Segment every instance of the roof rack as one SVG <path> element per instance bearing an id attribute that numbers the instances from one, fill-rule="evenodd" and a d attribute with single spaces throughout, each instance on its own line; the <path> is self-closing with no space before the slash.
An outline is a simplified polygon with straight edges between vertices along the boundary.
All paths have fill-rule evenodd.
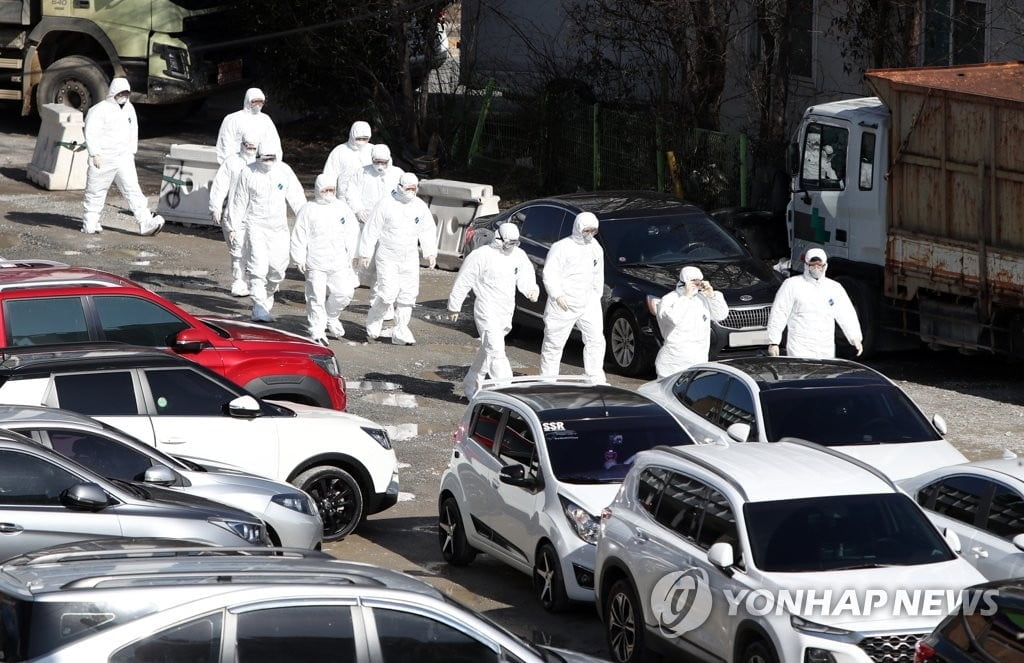
<path id="1" fill-rule="evenodd" d="M 110 560 L 144 558 L 188 557 L 207 556 L 211 557 L 246 556 L 255 556 L 324 559 L 335 559 L 322 551 L 299 548 L 265 547 L 232 547 L 200 546 L 174 546 L 147 548 L 136 548 L 105 550 L 69 551 L 40 555 L 36 557 L 22 557 L 7 561 L 4 566 L 29 566 L 80 561 Z"/>
<path id="2" fill-rule="evenodd" d="M 792 437 L 783 437 L 777 442 L 786 442 L 812 449 L 825 453 L 853 464 L 871 473 L 895 490 L 898 490 L 896 484 L 885 474 L 877 468 L 861 460 L 849 455 L 820 444 L 800 438 Z"/>
<path id="3" fill-rule="evenodd" d="M 62 590 L 99 588 L 107 584 L 156 586 L 182 584 L 189 581 L 197 581 L 203 584 L 212 584 L 225 585 L 237 583 L 251 583 L 260 581 L 297 583 L 302 579 L 310 584 L 324 585 L 328 584 L 352 586 L 358 584 L 371 584 L 382 586 L 382 582 L 359 574 L 339 569 L 337 573 L 326 573 L 322 567 L 315 569 L 286 569 L 260 570 L 242 569 L 226 571 L 222 569 L 213 569 L 208 571 L 128 573 L 108 574 L 79 578 L 59 586 Z"/>
<path id="4" fill-rule="evenodd" d="M 0 291 L 4 291 L 36 289 L 59 287 L 123 287 L 122 284 L 114 283 L 107 281 L 88 279 L 54 279 L 52 280 L 46 280 L 22 282 L 0 285 Z"/>
<path id="5" fill-rule="evenodd" d="M 490 379 L 482 380 L 479 385 L 479 389 L 490 389 L 516 385 L 533 384 L 577 384 L 587 386 L 608 385 L 607 381 L 600 382 L 587 375 L 531 375 L 500 379 Z"/>
<path id="6" fill-rule="evenodd" d="M 653 449 L 668 453 L 693 463 L 714 474 L 728 483 L 738 492 L 745 502 L 749 499 L 745 490 L 742 485 L 731 476 L 725 473 L 719 468 L 707 460 L 699 456 L 689 453 L 689 448 L 685 446 L 680 446 L 658 445 Z"/>

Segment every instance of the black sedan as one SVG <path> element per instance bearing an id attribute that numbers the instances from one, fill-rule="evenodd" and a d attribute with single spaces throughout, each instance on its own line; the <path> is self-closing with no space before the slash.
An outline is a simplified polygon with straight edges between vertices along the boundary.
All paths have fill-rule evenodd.
<path id="1" fill-rule="evenodd" d="M 773 299 L 782 277 L 750 254 L 749 250 L 703 210 L 669 195 L 646 191 L 577 193 L 525 202 L 496 215 L 478 219 L 468 227 L 464 245 L 469 251 L 490 242 L 499 223 L 511 222 L 520 227 L 521 245 L 536 268 L 538 284 L 542 283 L 541 273 L 550 244 L 571 234 L 575 216 L 584 210 L 594 213 L 600 221 L 598 238 L 605 252 L 605 292 L 602 299 L 609 356 L 616 369 L 627 376 L 649 373 L 662 339 L 653 313 L 659 298 L 676 287 L 680 268 L 691 264 L 700 268 L 708 281 L 724 295 L 731 311 L 722 323 L 712 323 L 711 359 L 730 354 L 753 354 L 767 346 L 766 324 Z M 515 323 L 542 328 L 546 295 L 543 290 L 537 304 L 517 295 Z"/>

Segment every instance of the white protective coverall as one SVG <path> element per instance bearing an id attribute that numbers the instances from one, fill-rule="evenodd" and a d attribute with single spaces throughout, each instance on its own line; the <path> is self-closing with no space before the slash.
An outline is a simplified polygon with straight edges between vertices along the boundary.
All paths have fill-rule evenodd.
<path id="1" fill-rule="evenodd" d="M 242 171 L 250 164 L 254 162 L 258 148 L 259 138 L 253 134 L 246 134 L 241 142 L 239 151 L 222 162 L 210 186 L 209 208 L 212 219 L 220 225 L 229 251 L 232 278 L 231 295 L 238 297 L 249 296 L 249 290 L 245 270 L 247 258 L 246 252 L 244 219 L 234 220 L 227 212 Z"/>
<path id="2" fill-rule="evenodd" d="M 371 155 L 372 145 L 368 142 L 371 135 L 370 125 L 364 121 L 356 121 L 350 127 L 349 138 L 347 142 L 339 144 L 331 151 L 324 165 L 323 173 L 337 180 L 337 191 L 347 193 L 348 183 L 352 176 L 363 167 L 371 164 Z M 367 141 L 358 141 L 357 138 L 365 138 Z"/>
<path id="3" fill-rule="evenodd" d="M 246 135 L 258 137 L 258 142 L 267 141 L 280 146 L 280 138 L 273 120 L 267 115 L 262 112 L 262 106 L 254 107 L 251 102 L 255 99 L 267 99 L 260 88 L 249 88 L 245 94 L 242 109 L 226 115 L 220 126 L 216 147 L 216 156 L 218 163 L 222 163 L 229 157 L 236 153 L 237 147 Z M 279 161 L 283 158 L 283 153 L 278 150 L 277 155 Z"/>
<path id="4" fill-rule="evenodd" d="M 275 294 L 285 275 L 289 261 L 290 237 L 287 214 L 288 206 L 296 215 L 306 202 L 302 186 L 290 166 L 277 160 L 265 161 L 267 156 L 276 154 L 275 149 L 279 146 L 262 144 L 257 161 L 242 170 L 227 213 L 231 219 L 244 221 L 248 256 L 246 270 L 249 281 L 250 296 L 253 302 L 252 320 L 268 322 L 273 321 L 271 313 Z"/>
<path id="5" fill-rule="evenodd" d="M 511 328 L 515 305 L 516 288 L 531 301 L 536 301 L 539 294 L 533 267 L 524 251 L 518 247 L 519 241 L 518 227 L 509 222 L 501 225 L 492 243 L 471 252 L 462 263 L 448 301 L 448 310 L 457 314 L 470 290 L 475 291 L 474 317 L 480 340 L 480 348 L 466 375 L 463 385 L 466 398 L 472 399 L 485 375 L 489 375 L 493 379 L 511 378 L 513 374 L 505 349 L 505 337 Z"/>
<path id="6" fill-rule="evenodd" d="M 102 231 L 100 219 L 110 185 L 114 182 L 127 202 L 139 226 L 139 233 L 143 235 L 155 235 L 162 229 L 164 222 L 162 217 L 152 215 L 148 208 L 148 202 L 139 185 L 134 156 L 138 148 L 138 122 L 136 112 L 129 99 L 121 104 L 114 98 L 119 94 L 126 94 L 131 91 L 127 79 L 118 77 L 111 80 L 106 98 L 92 106 L 86 114 L 84 132 L 89 158 L 83 205 L 84 210 L 82 232 L 93 233 Z"/>
<path id="7" fill-rule="evenodd" d="M 400 168 L 392 164 L 390 150 L 387 145 L 377 144 L 372 147 L 371 152 L 372 163 L 361 168 L 350 178 L 346 189 L 343 193 L 348 206 L 353 210 L 361 226 L 369 217 L 378 202 L 395 190 L 404 171 Z M 360 285 L 373 286 L 376 279 L 376 273 L 372 266 L 365 270 L 356 270 Z M 338 189 L 340 198 L 342 190 Z M 386 314 L 385 319 L 391 319 Z M 383 166 L 380 162 L 386 162 Z"/>
<path id="8" fill-rule="evenodd" d="M 859 347 L 863 339 L 857 313 L 849 297 L 841 284 L 821 274 L 820 278 L 814 278 L 805 264 L 805 272 L 786 279 L 775 296 L 767 326 L 769 345 L 776 345 L 780 343 L 784 328 L 788 328 L 786 351 L 787 356 L 811 358 L 835 358 L 835 327 L 837 323 L 849 342 Z"/>
<path id="9" fill-rule="evenodd" d="M 322 173 L 315 179 L 315 198 L 313 202 L 306 203 L 298 213 L 291 236 L 290 249 L 291 259 L 305 275 L 305 296 L 307 317 L 311 339 L 322 342 L 325 332 L 336 338 L 344 337 L 344 329 L 338 317 L 343 309 L 351 302 L 355 286 L 355 278 L 352 267 L 359 236 L 359 225 L 349 206 L 335 197 L 334 193 L 324 194 L 325 189 L 335 189 L 335 181 Z"/>
<path id="10" fill-rule="evenodd" d="M 358 255 L 360 262 L 368 263 L 375 250 L 374 262 L 377 272 L 377 281 L 367 316 L 366 329 L 368 338 L 375 339 L 381 335 L 383 320 L 388 305 L 395 305 L 395 325 L 392 331 L 392 344 L 414 344 L 415 340 L 409 327 L 411 312 L 419 292 L 419 264 L 417 244 L 432 268 L 436 262 L 437 247 L 436 224 L 427 204 L 414 193 L 419 182 L 413 173 L 405 173 L 400 179 L 399 187 L 377 205 L 363 229 L 359 240 Z"/>
<path id="11" fill-rule="evenodd" d="M 604 251 L 588 230 L 597 231 L 599 221 L 592 213 L 582 212 L 576 216 L 571 236 L 554 242 L 547 255 L 543 271 L 543 281 L 548 297 L 544 313 L 545 329 L 541 352 L 540 375 L 558 375 L 564 346 L 574 326 L 580 330 L 585 345 L 583 353 L 584 371 L 594 382 L 606 382 L 603 367 L 606 345 L 603 333 L 603 321 L 601 301 L 604 287 Z"/>
<path id="12" fill-rule="evenodd" d="M 707 361 L 709 356 L 711 320 L 720 321 L 727 317 L 729 309 L 722 293 L 709 289 L 704 293 L 692 281 L 699 281 L 704 277 L 698 268 L 685 266 L 681 271 L 679 283 L 675 289 L 660 300 L 657 311 L 657 319 L 664 342 L 656 358 L 655 364 L 657 376 L 661 378 L 683 370 L 696 363 Z"/>

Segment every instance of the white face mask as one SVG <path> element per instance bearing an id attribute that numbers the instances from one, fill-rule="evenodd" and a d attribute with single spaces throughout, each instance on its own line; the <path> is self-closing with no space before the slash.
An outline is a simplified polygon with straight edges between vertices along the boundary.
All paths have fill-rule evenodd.
<path id="1" fill-rule="evenodd" d="M 273 168 L 275 161 L 265 161 L 261 160 L 256 162 L 259 169 L 263 172 L 269 172 Z"/>
<path id="2" fill-rule="evenodd" d="M 399 187 L 396 192 L 399 200 L 403 202 L 409 202 L 416 197 L 416 190 L 412 190 L 408 191 Z"/>
<path id="3" fill-rule="evenodd" d="M 826 266 L 816 266 L 808 265 L 807 270 L 812 279 L 818 280 L 821 279 L 824 275 L 826 271 Z"/>
<path id="4" fill-rule="evenodd" d="M 376 171 L 380 174 L 384 174 L 387 169 L 387 164 L 383 164 L 375 163 L 373 165 Z"/>
<path id="5" fill-rule="evenodd" d="M 120 107 L 124 107 L 127 102 L 129 98 L 127 95 L 121 96 L 123 95 L 118 95 L 114 97 L 116 102 Z"/>
<path id="6" fill-rule="evenodd" d="M 255 115 L 261 113 L 264 104 L 250 104 L 249 109 L 250 113 Z"/>
<path id="7" fill-rule="evenodd" d="M 588 244 L 593 242 L 596 233 L 582 232 L 583 241 Z"/>

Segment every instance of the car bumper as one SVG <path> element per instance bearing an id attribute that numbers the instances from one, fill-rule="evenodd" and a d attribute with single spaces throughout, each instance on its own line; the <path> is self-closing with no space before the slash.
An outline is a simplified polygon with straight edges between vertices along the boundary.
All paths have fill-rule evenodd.
<path id="1" fill-rule="evenodd" d="M 395 472 L 385 492 L 372 494 L 367 498 L 366 511 L 367 514 L 373 514 L 381 512 L 395 505 L 398 501 L 399 489 L 399 481 L 397 472 Z"/>
<path id="2" fill-rule="evenodd" d="M 574 539 L 573 544 L 578 543 L 575 547 L 563 546 L 567 549 L 558 551 L 561 564 L 562 573 L 567 596 L 570 600 L 584 602 L 595 602 L 594 584 L 596 556 L 596 546 L 584 542 L 573 535 Z"/>
<path id="3" fill-rule="evenodd" d="M 290 547 L 316 550 L 321 547 L 323 534 L 323 523 L 318 515 L 309 515 L 272 503 L 263 515 L 263 519 L 276 533 L 282 547 Z"/>

